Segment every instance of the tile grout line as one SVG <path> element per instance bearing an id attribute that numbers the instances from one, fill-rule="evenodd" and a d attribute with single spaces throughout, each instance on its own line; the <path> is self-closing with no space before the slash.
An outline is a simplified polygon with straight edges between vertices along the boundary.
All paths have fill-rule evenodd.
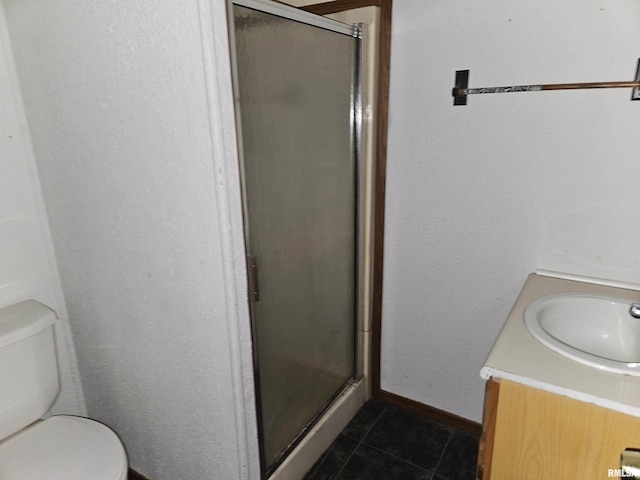
<path id="1" fill-rule="evenodd" d="M 455 434 L 455 429 L 448 427 L 449 434 L 447 439 L 435 465 L 432 470 L 416 464 L 406 459 L 369 444 L 365 440 L 378 423 L 380 419 L 388 410 L 389 405 L 387 403 L 359 440 L 347 434 L 339 433 L 356 442 L 355 447 L 339 469 L 329 480 L 337 480 L 358 449 L 363 445 L 377 451 L 382 454 L 393 458 L 429 474 L 429 480 L 446 480 L 445 478 L 437 474 L 438 468 L 442 465 L 445 454 Z M 326 461 L 327 457 L 324 457 L 318 466 L 323 465 Z"/>
<path id="2" fill-rule="evenodd" d="M 336 480 L 344 469 L 349 461 L 351 459 L 358 448 L 360 446 L 361 442 L 356 445 L 356 446 L 352 452 L 337 472 L 332 478 L 331 480 Z"/>
<path id="3" fill-rule="evenodd" d="M 382 453 L 390 456 L 403 462 L 427 472 L 430 472 L 431 474 L 430 480 L 434 480 L 436 473 L 437 469 L 441 462 L 445 452 L 454 435 L 454 430 L 450 427 L 446 427 L 449 431 L 449 435 L 444 447 L 433 470 L 428 469 L 420 465 L 418 465 L 404 458 L 397 456 L 377 447 L 367 443 L 364 440 L 375 424 L 379 419 L 390 404 L 387 404 L 381 413 L 367 433 L 363 438 L 358 447 L 362 444 L 368 447 L 376 450 Z"/>
<path id="4" fill-rule="evenodd" d="M 349 461 L 353 456 L 357 450 L 363 443 L 366 437 L 377 423 L 379 419 L 387 408 L 386 404 L 370 427 L 358 442 L 356 446 L 352 452 L 346 460 L 342 466 L 331 480 L 336 480 L 344 469 Z M 350 438 L 352 438 L 347 435 L 344 435 Z"/>
<path id="5" fill-rule="evenodd" d="M 376 420 L 367 432 L 363 437 L 358 446 L 364 445 L 379 452 L 401 461 L 414 467 L 426 472 L 430 472 L 432 478 L 435 473 L 435 468 L 432 473 L 429 469 L 422 466 L 416 464 L 406 459 L 396 455 L 388 452 L 382 449 L 372 445 L 365 442 L 367 436 L 377 423 L 380 418 L 390 404 L 387 404 Z M 450 436 L 447 442 L 446 446 L 450 440 Z M 439 458 L 438 462 L 441 460 Z"/>
<path id="6" fill-rule="evenodd" d="M 426 472 L 432 473 L 432 477 L 435 472 L 435 470 L 432 472 L 431 470 L 424 467 L 416 464 L 401 457 L 369 444 L 361 442 L 366 446 L 379 452 L 410 465 Z"/>
<path id="7" fill-rule="evenodd" d="M 322 455 L 317 464 L 314 464 L 311 469 L 305 475 L 305 477 L 311 473 L 312 471 L 319 470 L 321 466 L 325 463 L 329 455 L 328 454 L 329 446 Z"/>
<path id="8" fill-rule="evenodd" d="M 449 437 L 446 443 L 434 468 L 431 478 L 431 480 L 438 480 L 434 478 L 436 477 L 435 476 L 438 468 L 442 462 L 445 453 L 454 435 L 454 431 L 450 430 Z"/>

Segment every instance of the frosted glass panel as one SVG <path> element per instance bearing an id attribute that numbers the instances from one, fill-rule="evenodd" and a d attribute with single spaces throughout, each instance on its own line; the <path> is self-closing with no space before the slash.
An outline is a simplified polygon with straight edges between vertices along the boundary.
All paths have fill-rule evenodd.
<path id="1" fill-rule="evenodd" d="M 316 416 L 354 373 L 356 207 L 355 202 L 356 175 L 352 139 L 351 97 L 356 46 L 354 38 L 236 5 L 235 18 L 240 106 L 244 159 L 249 247 L 251 254 L 257 257 L 260 298 L 253 308 L 264 452 L 267 465 L 271 464 Z"/>

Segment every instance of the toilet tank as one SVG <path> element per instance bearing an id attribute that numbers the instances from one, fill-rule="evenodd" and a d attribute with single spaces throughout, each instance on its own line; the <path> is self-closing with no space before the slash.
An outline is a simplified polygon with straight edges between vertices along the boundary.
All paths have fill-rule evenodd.
<path id="1" fill-rule="evenodd" d="M 29 300 L 0 309 L 0 441 L 40 418 L 49 410 L 59 392 L 59 381 L 53 330 L 56 317 L 52 310 L 34 300 Z"/>

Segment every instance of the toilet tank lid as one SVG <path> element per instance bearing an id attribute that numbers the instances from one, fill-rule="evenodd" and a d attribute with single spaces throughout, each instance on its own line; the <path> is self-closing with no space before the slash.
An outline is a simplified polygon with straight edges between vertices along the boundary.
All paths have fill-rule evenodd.
<path id="1" fill-rule="evenodd" d="M 0 348 L 35 334 L 56 322 L 56 315 L 51 309 L 40 303 L 34 300 L 28 300 L 0 309 Z"/>

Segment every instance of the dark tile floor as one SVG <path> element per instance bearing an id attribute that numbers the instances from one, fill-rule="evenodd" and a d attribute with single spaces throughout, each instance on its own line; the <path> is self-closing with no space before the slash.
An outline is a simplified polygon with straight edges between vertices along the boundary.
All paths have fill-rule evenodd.
<path id="1" fill-rule="evenodd" d="M 471 434 L 423 417 L 389 404 L 371 401 L 365 404 L 305 477 L 304 480 L 474 480 L 479 438 Z"/>

